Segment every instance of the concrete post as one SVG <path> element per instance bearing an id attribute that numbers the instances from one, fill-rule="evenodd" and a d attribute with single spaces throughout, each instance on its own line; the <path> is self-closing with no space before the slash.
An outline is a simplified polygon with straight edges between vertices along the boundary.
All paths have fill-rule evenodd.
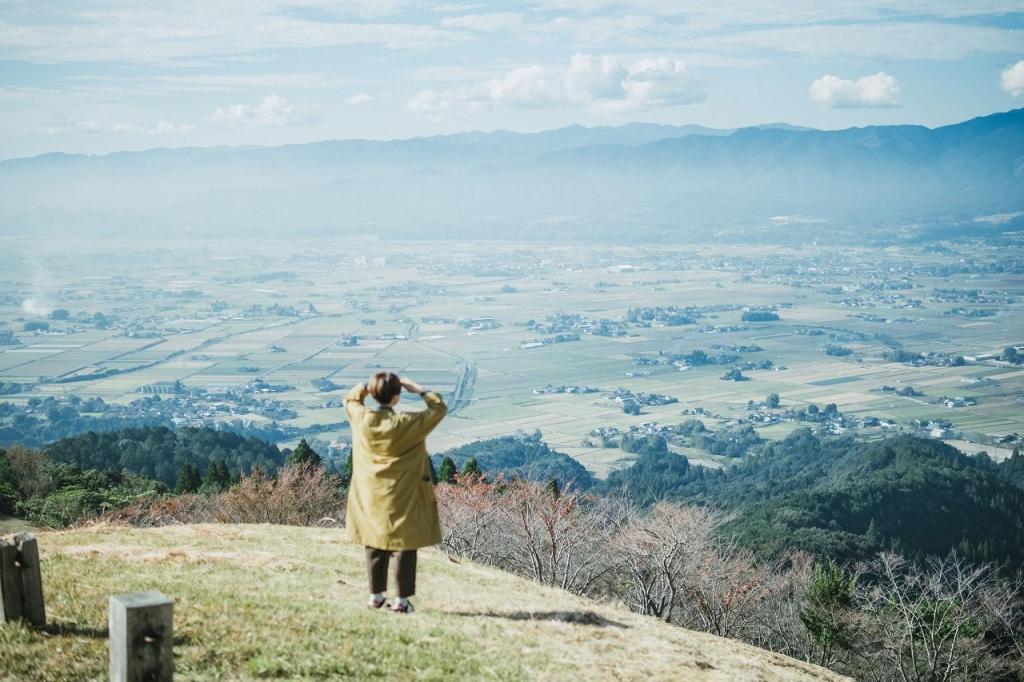
<path id="1" fill-rule="evenodd" d="M 37 540 L 30 534 L 15 535 L 13 539 L 17 549 L 17 563 L 20 575 L 22 606 L 22 617 L 35 627 L 40 628 L 44 626 L 46 622 L 44 599 L 41 575 L 41 568 Z"/>
<path id="2" fill-rule="evenodd" d="M 21 579 L 17 564 L 17 549 L 16 545 L 0 538 L 0 623 L 11 622 L 22 618 L 22 600 Z"/>
<path id="3" fill-rule="evenodd" d="M 110 666 L 110 681 L 115 682 L 170 681 L 173 677 L 173 628 L 172 601 L 158 591 L 112 595 L 109 600 Z"/>

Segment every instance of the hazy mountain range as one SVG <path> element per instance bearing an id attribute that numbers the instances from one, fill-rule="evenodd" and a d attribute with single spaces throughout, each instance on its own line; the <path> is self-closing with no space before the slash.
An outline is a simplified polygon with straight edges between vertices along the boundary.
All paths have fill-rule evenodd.
<path id="1" fill-rule="evenodd" d="M 346 140 L 282 146 L 159 149 L 94 156 L 57 153 L 0 162 L 0 229 L 11 233 L 140 234 L 150 233 L 251 234 L 344 234 L 363 232 L 408 236 L 517 237 L 683 238 L 739 229 L 779 230 L 778 224 L 891 229 L 892 224 L 962 222 L 984 214 L 1012 213 L 1024 209 L 1024 108 L 933 129 L 920 126 L 877 126 L 825 132 L 779 124 L 732 130 L 646 124 L 589 128 L 574 126 L 538 133 L 478 132 L 390 141 Z"/>

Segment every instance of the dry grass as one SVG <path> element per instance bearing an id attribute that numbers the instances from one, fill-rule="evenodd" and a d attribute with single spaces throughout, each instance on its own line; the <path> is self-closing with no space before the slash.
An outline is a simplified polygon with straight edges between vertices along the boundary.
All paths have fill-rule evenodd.
<path id="1" fill-rule="evenodd" d="M 0 626 L 0 669 L 7 679 L 74 680 L 106 678 L 106 605 L 108 594 L 157 588 L 174 598 L 178 680 L 281 678 L 302 679 L 358 678 L 415 679 L 602 679 L 787 680 L 838 679 L 827 671 L 743 644 L 669 626 L 609 605 L 596 604 L 471 562 L 454 563 L 436 551 L 422 552 L 417 613 L 408 617 L 367 610 L 362 549 L 346 544 L 340 530 L 261 525 L 206 525 L 135 529 L 105 525 L 40 535 L 50 631 L 37 634 L 20 625 Z M 580 625 L 546 618 L 550 612 L 593 613 Z"/>

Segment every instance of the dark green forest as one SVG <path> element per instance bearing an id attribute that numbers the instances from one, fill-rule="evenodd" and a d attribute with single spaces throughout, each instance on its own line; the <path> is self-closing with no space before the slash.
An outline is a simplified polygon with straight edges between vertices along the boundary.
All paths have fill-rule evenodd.
<path id="1" fill-rule="evenodd" d="M 592 487 L 594 480 L 586 468 L 569 456 L 553 449 L 541 440 L 542 435 L 538 430 L 530 435 L 515 435 L 478 441 L 446 451 L 432 457 L 435 468 L 440 469 L 444 457 L 450 457 L 461 471 L 468 460 L 475 459 L 480 469 L 487 475 L 503 475 L 507 478 L 521 478 L 545 483 L 554 479 L 563 485 L 569 485 L 580 490 L 586 490 Z"/>
<path id="2" fill-rule="evenodd" d="M 267 471 L 274 471 L 284 463 L 285 455 L 275 445 L 253 437 L 247 438 L 230 432 L 211 429 L 186 427 L 175 431 L 165 427 L 142 427 L 101 433 L 91 432 L 58 441 L 45 447 L 44 452 L 52 461 L 74 465 L 81 469 L 112 470 L 123 470 L 157 480 L 170 487 L 174 486 L 183 466 L 190 461 L 204 475 L 211 461 L 224 462 L 232 475 L 250 471 L 256 465 Z"/>
<path id="3" fill-rule="evenodd" d="M 212 429 L 183 428 L 177 432 L 165 427 L 143 427 L 100 433 L 91 432 L 58 441 L 39 451 L 18 446 L 0 451 L 0 514 L 15 515 L 42 526 L 61 527 L 91 516 L 149 498 L 172 493 L 217 492 L 227 489 L 241 475 L 257 467 L 272 473 L 284 464 L 290 453 L 264 441 Z"/>
<path id="4" fill-rule="evenodd" d="M 9 450 L 0 450 L 0 515 L 15 515 L 41 526 L 59 528 L 109 509 L 114 509 L 147 498 L 155 497 L 168 492 L 168 487 L 157 481 L 118 470 L 99 471 L 92 469 L 84 470 L 72 465 L 54 462 L 39 451 L 16 447 Z"/>
<path id="5" fill-rule="evenodd" d="M 640 504 L 650 505 L 659 500 L 706 504 L 738 512 L 730 527 L 743 543 L 765 556 L 774 556 L 791 547 L 842 560 L 864 559 L 883 549 L 914 558 L 945 555 L 954 550 L 972 561 L 995 563 L 1014 570 L 1024 566 L 1024 457 L 1018 453 L 998 465 L 985 456 L 969 457 L 943 442 L 903 435 L 867 443 L 848 438 L 821 439 L 802 428 L 780 442 L 767 444 L 728 472 L 689 465 L 684 458 L 663 450 L 644 451 L 633 466 L 612 473 L 597 489 L 605 493 L 625 493 Z"/>

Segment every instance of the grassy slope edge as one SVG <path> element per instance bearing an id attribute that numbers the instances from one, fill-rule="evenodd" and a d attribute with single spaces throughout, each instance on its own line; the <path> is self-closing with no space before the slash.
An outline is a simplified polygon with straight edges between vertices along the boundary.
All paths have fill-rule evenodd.
<path id="1" fill-rule="evenodd" d="M 140 530 L 103 526 L 40 534 L 50 632 L 37 634 L 20 625 L 0 626 L 0 674 L 9 679 L 105 679 L 107 658 L 106 609 L 108 594 L 157 588 L 175 599 L 176 679 L 328 678 L 445 679 L 580 679 L 797 680 L 842 679 L 828 671 L 738 642 L 682 629 L 542 586 L 497 570 L 467 562 L 456 564 L 434 550 L 421 553 L 418 613 L 405 617 L 366 609 L 362 549 L 345 543 L 339 530 L 260 525 L 197 525 Z M 516 612 L 592 611 L 612 623 L 601 626 L 514 617 Z"/>

